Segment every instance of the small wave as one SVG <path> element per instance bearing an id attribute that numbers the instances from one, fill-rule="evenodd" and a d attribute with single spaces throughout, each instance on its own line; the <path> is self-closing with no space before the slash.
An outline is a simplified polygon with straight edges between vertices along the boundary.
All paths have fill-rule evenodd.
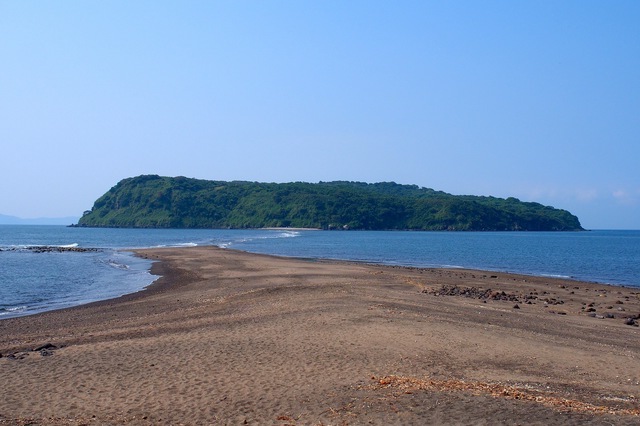
<path id="1" fill-rule="evenodd" d="M 28 309 L 28 306 L 24 305 L 26 306 L 19 306 L 5 309 L 9 312 L 18 312 L 23 311 Z"/>
<path id="2" fill-rule="evenodd" d="M 288 238 L 297 237 L 301 235 L 300 232 L 294 231 L 283 231 L 285 232 L 280 232 L 271 234 L 258 236 L 251 238 L 247 238 L 240 241 L 241 242 L 250 241 L 256 239 L 269 239 Z"/>
<path id="3" fill-rule="evenodd" d="M 285 231 L 279 232 L 264 236 L 258 237 L 255 238 L 263 239 L 284 238 L 286 238 L 297 237 L 301 235 L 300 232 L 291 230 L 292 231 Z"/>
<path id="4" fill-rule="evenodd" d="M 24 305 L 26 306 L 20 306 L 4 308 L 0 308 L 0 316 L 10 315 L 14 315 L 22 313 L 27 311 L 28 310 L 28 306 Z"/>
<path id="5" fill-rule="evenodd" d="M 252 241 L 257 238 L 261 238 L 263 237 L 259 237 L 255 238 L 239 238 L 233 241 L 230 241 L 220 242 L 214 245 L 220 248 L 226 249 L 235 244 L 240 244 Z"/>
<path id="6" fill-rule="evenodd" d="M 569 275 L 551 274 L 540 274 L 541 277 L 555 278 L 568 279 L 574 279 L 574 277 Z"/>
<path id="7" fill-rule="evenodd" d="M 452 269 L 465 269 L 465 267 L 464 266 L 456 265 L 451 265 L 444 263 L 441 265 L 437 266 L 437 268 Z"/>
<path id="8" fill-rule="evenodd" d="M 129 266 L 125 264 L 123 264 L 116 262 L 109 262 L 108 265 L 118 269 L 128 270 L 129 268 Z"/>
<path id="9" fill-rule="evenodd" d="M 198 246 L 198 244 L 193 242 L 187 242 L 185 243 L 180 243 L 164 244 L 160 244 L 147 247 L 140 247 L 143 248 L 163 248 L 184 247 L 194 247 Z"/>
<path id="10" fill-rule="evenodd" d="M 287 238 L 296 237 L 300 236 L 300 232 L 294 231 L 286 231 L 288 232 L 283 232 L 281 235 L 282 238 Z"/>
<path id="11" fill-rule="evenodd" d="M 65 248 L 75 248 L 79 246 L 79 244 L 77 243 L 74 243 L 66 245 L 60 245 L 56 247 Z"/>
<path id="12" fill-rule="evenodd" d="M 122 270 L 128 270 L 129 266 L 128 265 L 111 258 L 107 259 L 101 260 L 101 262 L 113 268 L 119 269 Z"/>

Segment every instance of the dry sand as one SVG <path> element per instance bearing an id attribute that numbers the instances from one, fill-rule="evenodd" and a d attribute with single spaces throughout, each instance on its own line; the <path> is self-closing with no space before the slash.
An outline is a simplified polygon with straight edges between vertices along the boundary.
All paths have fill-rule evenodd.
<path id="1" fill-rule="evenodd" d="M 640 315 L 640 290 L 553 279 L 466 270 L 420 269 L 322 261 L 292 260 L 212 248 L 195 248 L 141 250 L 139 255 L 160 260 L 153 269 L 164 276 L 148 290 L 111 301 L 37 315 L 0 321 L 0 424 L 88 425 L 99 424 L 268 424 L 281 425 L 400 424 L 547 425 L 557 424 L 640 425 L 640 329 L 628 318 Z"/>

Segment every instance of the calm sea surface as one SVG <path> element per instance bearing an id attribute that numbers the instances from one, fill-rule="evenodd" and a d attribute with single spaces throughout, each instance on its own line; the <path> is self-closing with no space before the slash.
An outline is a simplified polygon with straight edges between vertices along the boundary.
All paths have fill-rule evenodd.
<path id="1" fill-rule="evenodd" d="M 397 265 L 432 267 L 455 267 L 512 272 L 541 276 L 562 277 L 619 285 L 640 287 L 640 231 L 600 231 L 561 233 L 501 232 L 474 233 L 422 232 L 246 230 L 180 230 L 69 228 L 61 226 L 34 226 L 0 225 L 0 319 L 77 305 L 139 291 L 158 278 L 149 274 L 150 262 L 136 258 L 122 249 L 170 246 L 211 245 L 253 252 L 297 257 L 338 259 Z M 96 252 L 34 252 L 29 246 L 61 246 L 101 249 Z"/>

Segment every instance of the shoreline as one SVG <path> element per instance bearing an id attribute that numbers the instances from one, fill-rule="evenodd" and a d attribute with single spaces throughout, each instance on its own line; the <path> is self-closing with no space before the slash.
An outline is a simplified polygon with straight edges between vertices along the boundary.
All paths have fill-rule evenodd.
<path id="1" fill-rule="evenodd" d="M 534 280 L 544 280 L 565 281 L 569 284 L 573 283 L 624 289 L 635 291 L 640 295 L 640 286 L 627 285 L 594 281 L 583 280 L 569 276 L 541 275 L 534 275 L 523 273 L 486 269 L 473 269 L 475 268 L 437 266 L 431 267 L 378 263 L 362 260 L 349 260 L 325 258 L 300 257 L 261 253 L 213 246 L 201 246 L 189 247 L 178 246 L 174 247 L 150 248 L 117 249 L 133 256 L 152 262 L 149 268 L 149 274 L 158 277 L 146 286 L 136 291 L 118 296 L 86 303 L 27 314 L 4 318 L 0 317 L 0 321 L 41 315 L 53 312 L 64 311 L 101 306 L 109 306 L 115 303 L 129 301 L 147 297 L 156 293 L 170 290 L 177 285 L 180 286 L 188 284 L 190 280 L 197 280 L 197 275 L 169 266 L 157 255 L 152 254 L 155 250 L 170 249 L 208 248 L 216 250 L 222 250 L 249 255 L 277 259 L 308 262 L 317 262 L 328 264 L 358 265 L 372 267 L 399 269 L 433 271 L 442 271 L 446 273 L 452 273 L 463 272 L 493 277 L 497 274 L 512 276 L 526 282 L 527 278 Z M 268 228 L 280 230 L 288 228 Z M 640 310 L 638 316 L 640 324 Z"/>
<path id="2" fill-rule="evenodd" d="M 513 272 L 496 270 L 459 267 L 431 267 L 377 263 L 363 260 L 346 260 L 340 259 L 299 257 L 252 252 L 215 246 L 201 246 L 189 247 L 177 246 L 175 247 L 163 247 L 167 249 L 209 248 L 216 250 L 224 250 L 237 253 L 275 259 L 309 262 L 317 262 L 327 264 L 336 264 L 385 268 L 430 271 L 441 271 L 445 273 L 467 273 L 494 277 L 498 274 L 515 277 L 525 282 L 529 279 L 534 280 L 549 280 L 587 285 L 626 289 L 630 290 L 640 298 L 640 286 L 618 284 L 584 280 L 568 276 L 542 275 L 535 275 Z M 136 291 L 118 296 L 86 303 L 27 314 L 4 318 L 0 317 L 0 323 L 5 320 L 36 316 L 61 311 L 104 306 L 135 300 L 170 290 L 175 287 L 185 285 L 194 280 L 199 279 L 193 273 L 168 266 L 162 258 L 151 253 L 162 248 L 136 248 L 134 249 L 117 249 L 133 256 L 152 262 L 149 268 L 149 274 L 158 277 L 146 286 Z M 637 316 L 640 325 L 640 309 Z M 280 230 L 285 228 L 271 228 Z"/>
<path id="3" fill-rule="evenodd" d="M 640 315 L 640 289 L 569 280 L 485 271 L 362 264 L 358 262 L 288 258 L 210 247 L 135 249 L 134 254 L 153 261 L 151 273 L 163 275 L 143 291 L 82 306 L 0 321 L 0 362 L 7 398 L 0 402 L 0 424 L 155 424 L 159 423 L 284 424 L 390 424 L 477 424 L 479 418 L 497 424 L 527 423 L 532 424 L 635 424 L 640 414 L 640 328 L 625 324 L 625 318 Z"/>
<path id="4" fill-rule="evenodd" d="M 372 261 L 290 256 L 253 252 L 238 249 L 226 248 L 213 245 L 200 245 L 195 247 L 225 250 L 252 255 L 294 260 L 340 263 L 366 266 L 431 270 L 454 271 L 466 271 L 484 274 L 504 274 L 527 277 L 534 279 L 556 279 L 579 283 L 585 283 L 620 288 L 635 289 L 640 291 L 640 286 L 586 280 L 571 276 L 535 274 L 524 273 L 502 270 L 483 269 L 448 266 L 426 266 L 378 263 Z M 144 252 L 156 250 L 155 246 L 147 248 L 125 248 L 116 250 L 141 259 L 153 261 L 149 268 L 149 273 L 157 278 L 143 288 L 122 295 L 75 305 L 52 309 L 26 314 L 4 317 L 0 317 L 0 321 L 37 315 L 58 311 L 110 303 L 121 299 L 128 300 L 133 298 L 144 297 L 146 293 L 156 291 L 156 283 L 159 289 L 163 289 L 168 286 L 164 281 L 160 282 L 165 273 L 156 271 L 166 271 L 160 259 L 155 259 L 147 256 Z M 65 251 L 94 251 L 105 250 L 100 248 L 64 248 Z M 321 230 L 313 228 L 261 228 L 265 230 Z M 184 246 L 166 247 L 178 249 L 189 248 Z M 42 246 L 50 248 L 55 246 Z M 172 281 L 169 276 L 167 281 Z"/>

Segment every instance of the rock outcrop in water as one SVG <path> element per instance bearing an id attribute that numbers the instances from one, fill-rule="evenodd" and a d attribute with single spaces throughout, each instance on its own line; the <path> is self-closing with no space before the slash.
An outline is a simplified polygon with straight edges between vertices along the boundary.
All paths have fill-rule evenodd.
<path id="1" fill-rule="evenodd" d="M 77 253 L 96 252 L 101 251 L 101 249 L 95 248 L 76 247 L 54 246 L 27 246 L 23 247 L 18 247 L 0 248 L 0 251 L 30 251 L 36 253 L 46 253 L 55 252 L 59 253 L 66 252 L 79 252 Z"/>

